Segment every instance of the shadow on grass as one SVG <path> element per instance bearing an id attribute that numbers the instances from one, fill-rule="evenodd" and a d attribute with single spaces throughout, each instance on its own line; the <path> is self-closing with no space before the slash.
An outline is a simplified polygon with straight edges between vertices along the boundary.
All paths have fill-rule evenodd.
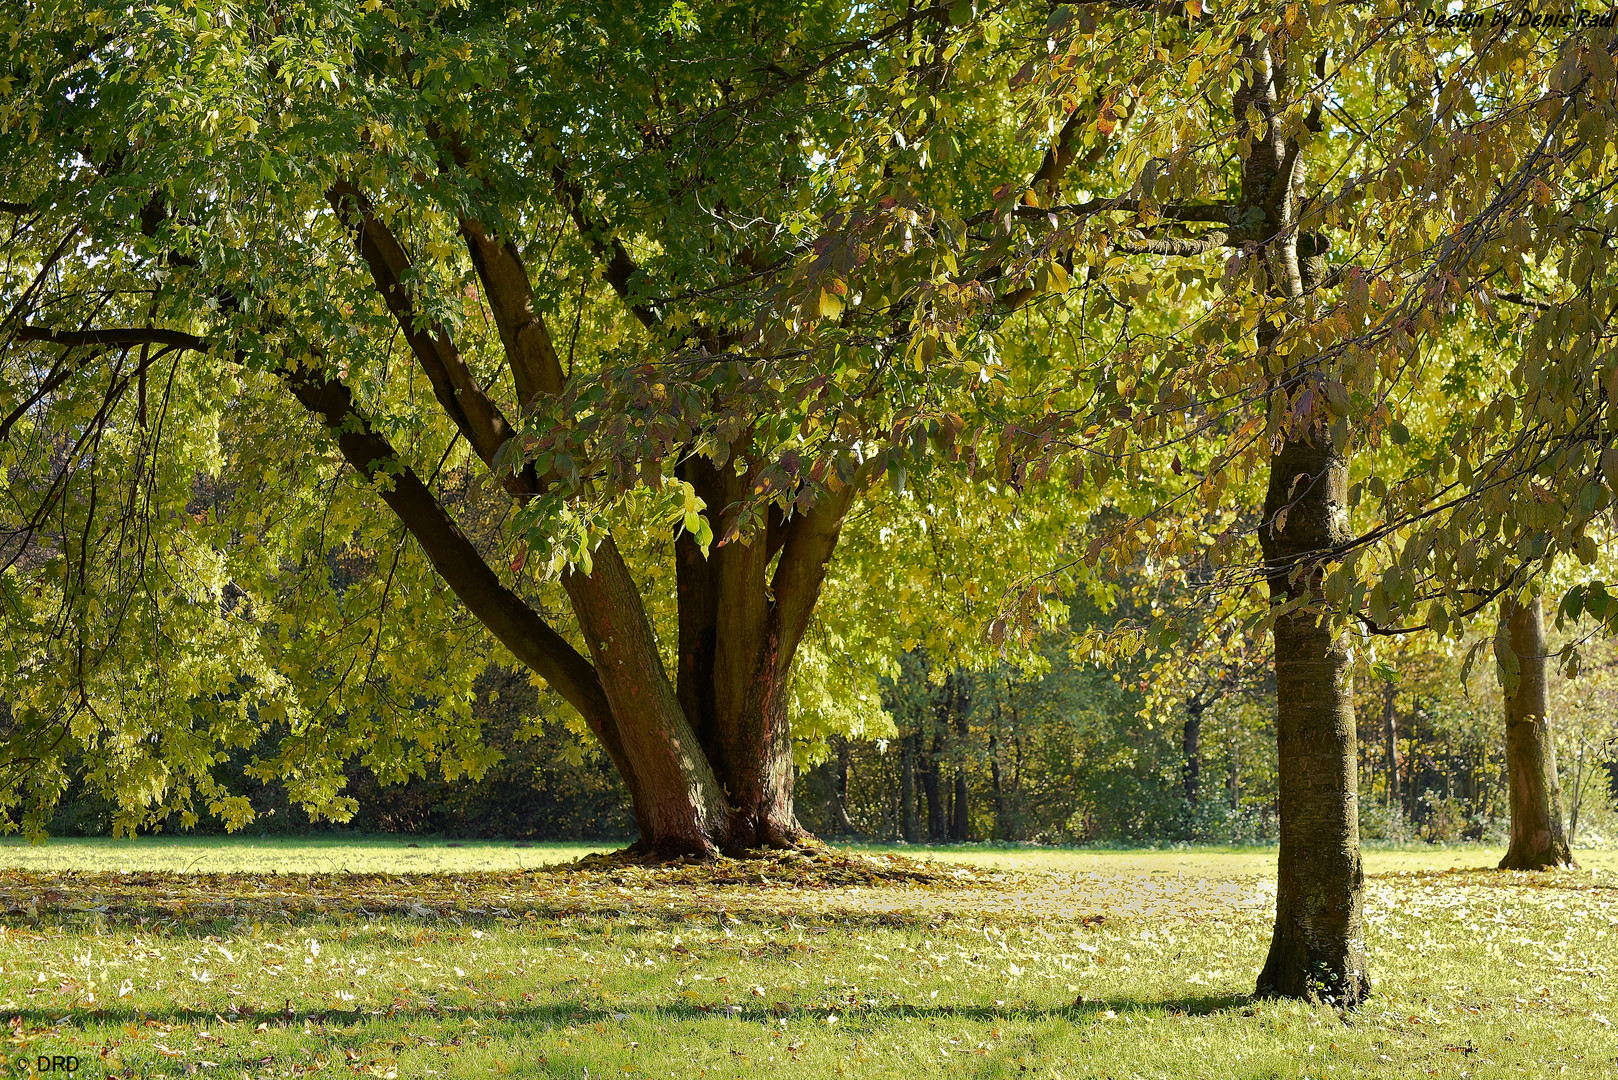
<path id="1" fill-rule="evenodd" d="M 1187 995 L 1162 999 L 1128 996 L 1080 1000 L 1068 1005 L 1051 1006 L 1011 1002 L 1000 1005 L 954 1005 L 887 1003 L 873 1006 L 833 1002 L 804 1006 L 704 1006 L 681 1001 L 649 1007 L 628 1005 L 612 1007 L 561 1002 L 505 1008 L 490 1004 L 467 1008 L 419 1005 L 378 1010 L 245 1010 L 227 1019 L 215 1010 L 175 1007 L 159 1009 L 8 1009 L 8 1017 L 19 1017 L 24 1031 L 36 1031 L 70 1021 L 77 1027 L 142 1025 L 149 1021 L 172 1026 L 215 1025 L 220 1021 L 253 1027 L 266 1022 L 271 1030 L 298 1031 L 307 1023 L 332 1029 L 357 1029 L 394 1022 L 418 1024 L 428 1020 L 449 1024 L 474 1021 L 485 1035 L 492 1025 L 504 1025 L 515 1031 L 642 1021 L 688 1023 L 715 1020 L 767 1025 L 796 1021 L 818 1021 L 833 1013 L 848 1025 L 907 1019 L 952 1019 L 985 1022 L 1009 1020 L 1090 1022 L 1100 1016 L 1149 1013 L 1170 1016 L 1210 1016 L 1252 1006 L 1250 995 Z"/>

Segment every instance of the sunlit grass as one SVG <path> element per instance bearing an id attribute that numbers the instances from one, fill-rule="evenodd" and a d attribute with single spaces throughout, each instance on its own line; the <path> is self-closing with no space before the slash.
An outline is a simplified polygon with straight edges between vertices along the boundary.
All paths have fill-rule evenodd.
<path id="1" fill-rule="evenodd" d="M 1266 873 L 1233 873 L 1231 860 L 1260 859 L 1266 853 L 1072 853 L 1086 861 L 924 879 L 836 877 L 790 862 L 708 871 L 555 871 L 355 877 L 201 876 L 164 878 L 122 874 L 0 873 L 0 1014 L 12 1021 L 12 1060 L 70 1053 L 113 1076 L 485 1076 L 812 1077 L 845 1076 L 1100 1077 L 1509 1076 L 1550 1072 L 1609 1077 L 1618 1068 L 1612 978 L 1618 954 L 1618 895 L 1612 869 L 1540 875 L 1435 872 L 1443 858 L 1372 879 L 1367 890 L 1375 997 L 1346 1024 L 1328 1010 L 1248 999 L 1268 938 L 1273 889 Z"/>
<path id="2" fill-rule="evenodd" d="M 35 845 L 17 837 L 0 838 L 0 867 L 35 870 L 162 871 L 217 873 L 414 873 L 495 872 L 553 865 L 621 845 L 444 839 L 440 837 L 354 836 L 337 835 L 298 837 L 200 836 L 146 836 L 130 839 L 92 838 L 53 838 Z"/>
<path id="3" fill-rule="evenodd" d="M 1126 870 L 1155 873 L 1175 873 L 1211 877 L 1275 874 L 1276 847 L 1223 847 L 1205 846 L 1141 850 L 1083 849 L 963 844 L 930 846 L 854 845 L 851 850 L 901 853 L 913 858 L 960 862 L 1009 870 L 1052 870 L 1069 872 Z M 1365 847 L 1362 856 L 1367 874 L 1446 869 L 1491 869 L 1499 865 L 1505 848 L 1486 844 L 1418 845 L 1391 848 Z M 1618 871 L 1618 850 L 1580 850 L 1575 859 L 1584 868 L 1598 867 Z"/>
<path id="4" fill-rule="evenodd" d="M 299 837 L 209 836 L 145 836 L 133 839 L 54 838 L 37 845 L 16 837 L 0 838 L 0 868 L 39 870 L 149 871 L 311 874 L 340 873 L 453 873 L 510 871 L 556 865 L 623 845 L 613 844 L 464 840 L 429 837 L 344 835 L 338 834 Z M 853 844 L 844 849 L 1013 870 L 1179 873 L 1215 877 L 1274 874 L 1275 847 L 1196 847 L 1147 850 L 1077 849 L 986 844 L 919 845 Z M 1504 849 L 1490 845 L 1461 844 L 1448 846 L 1410 845 L 1394 849 L 1367 847 L 1364 856 L 1367 873 L 1458 868 L 1492 868 L 1498 864 Z M 1618 869 L 1618 851 L 1579 851 L 1580 866 Z"/>

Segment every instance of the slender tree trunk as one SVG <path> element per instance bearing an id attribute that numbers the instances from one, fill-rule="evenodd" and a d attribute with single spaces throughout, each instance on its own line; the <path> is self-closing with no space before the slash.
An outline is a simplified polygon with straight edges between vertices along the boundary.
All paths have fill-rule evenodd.
<path id="1" fill-rule="evenodd" d="M 1363 876 L 1358 837 L 1356 733 L 1348 653 L 1327 617 L 1295 611 L 1275 618 L 1273 631 L 1277 693 L 1279 851 L 1276 920 L 1269 954 L 1256 986 L 1260 994 L 1330 1001 L 1342 1009 L 1356 1006 L 1368 993 L 1363 922 Z M 1317 397 L 1313 415 L 1290 419 L 1272 456 L 1260 538 L 1266 561 L 1271 603 L 1321 600 L 1327 552 L 1349 538 L 1347 511 L 1348 463 L 1329 432 L 1323 405 Z M 1307 267 L 1300 261 L 1295 194 L 1302 181 L 1303 147 L 1287 135 L 1283 115 L 1291 103 L 1284 40 L 1247 45 L 1252 73 L 1233 98 L 1233 109 L 1250 148 L 1242 163 L 1240 203 L 1249 213 L 1262 210 L 1268 295 L 1294 302 L 1303 297 Z M 1266 354 L 1277 343 L 1282 331 L 1268 322 L 1259 329 L 1258 344 Z"/>
<path id="2" fill-rule="evenodd" d="M 832 774 L 833 815 L 835 828 L 845 835 L 852 835 L 857 832 L 848 810 L 848 785 L 851 760 L 851 751 L 847 738 L 841 735 L 833 735 L 831 739 L 834 754 Z"/>
<path id="3" fill-rule="evenodd" d="M 925 757 L 925 766 L 922 775 L 922 786 L 926 801 L 929 840 L 936 842 L 947 838 L 947 822 L 940 775 L 943 752 L 942 736 L 934 734 L 930 750 Z"/>
<path id="4" fill-rule="evenodd" d="M 1278 617 L 1274 631 L 1278 713 L 1280 841 L 1276 922 L 1269 955 L 1258 981 L 1259 993 L 1328 1001 L 1340 1007 L 1355 1007 L 1368 993 L 1363 923 L 1363 877 L 1358 836 L 1356 735 L 1349 654 L 1327 620 L 1305 611 Z M 1273 460 L 1263 536 L 1269 561 L 1272 597 L 1276 600 L 1319 592 L 1325 569 L 1308 557 L 1346 538 L 1347 462 L 1328 446 L 1296 441 L 1287 443 Z M 1287 507 L 1284 529 L 1275 519 Z"/>
<path id="5" fill-rule="evenodd" d="M 1386 779 L 1386 804 L 1390 810 L 1400 807 L 1399 789 L 1400 785 L 1399 776 L 1398 733 L 1396 705 L 1396 689 L 1390 682 L 1385 689 L 1384 716 Z"/>
<path id="6" fill-rule="evenodd" d="M 910 843 L 918 842 L 920 838 L 920 824 L 917 809 L 916 778 L 918 763 L 919 736 L 913 733 L 901 737 L 900 796 L 902 822 L 901 832 L 904 840 Z"/>
<path id="7" fill-rule="evenodd" d="M 957 766 L 954 781 L 954 789 L 951 802 L 951 813 L 950 838 L 957 842 L 966 842 L 970 840 L 969 792 L 964 767 Z"/>
<path id="8" fill-rule="evenodd" d="M 1012 840 L 1005 792 L 1002 780 L 1002 773 L 1000 761 L 1000 748 L 996 732 L 991 734 L 989 740 L 989 759 L 995 818 L 995 838 L 1001 840 Z"/>
<path id="9" fill-rule="evenodd" d="M 966 754 L 970 732 L 970 692 L 967 686 L 965 673 L 957 672 L 951 677 L 954 685 L 951 701 L 954 717 L 956 744 L 954 748 L 955 766 L 950 835 L 952 840 L 965 843 L 970 840 L 969 791 L 966 764 Z"/>
<path id="10" fill-rule="evenodd" d="M 1237 738 L 1233 735 L 1230 745 L 1227 779 L 1226 783 L 1228 804 L 1230 809 L 1234 812 L 1240 809 L 1241 790 L 1240 785 L 1240 768 L 1239 745 Z"/>
<path id="11" fill-rule="evenodd" d="M 1013 696 L 1015 689 L 1009 674 L 1006 680 L 1007 698 L 1012 746 L 1011 776 L 1007 798 L 1007 822 L 1006 839 L 1022 839 L 1021 823 L 1025 820 L 1022 796 L 1022 785 L 1024 762 L 1024 745 L 1020 724 L 1020 715 Z"/>
<path id="12" fill-rule="evenodd" d="M 1505 689 L 1506 753 L 1511 815 L 1510 844 L 1500 869 L 1536 870 L 1575 865 L 1563 828 L 1561 794 L 1547 704 L 1546 653 L 1542 605 L 1538 596 L 1526 602 L 1502 601 L 1504 621 L 1496 643 Z"/>
<path id="13" fill-rule="evenodd" d="M 1413 697 L 1412 710 L 1410 717 L 1409 731 L 1412 741 L 1412 755 L 1402 761 L 1403 769 L 1401 792 L 1404 799 L 1406 820 L 1413 824 L 1417 823 L 1420 806 L 1419 798 L 1421 786 L 1421 756 L 1419 748 L 1422 743 L 1419 726 L 1419 697 Z"/>
<path id="14" fill-rule="evenodd" d="M 1200 782 L 1201 764 L 1200 741 L 1203 714 L 1206 707 L 1200 697 L 1192 697 L 1187 704 L 1187 715 L 1182 734 L 1184 796 L 1189 811 L 1194 813 L 1198 802 Z"/>

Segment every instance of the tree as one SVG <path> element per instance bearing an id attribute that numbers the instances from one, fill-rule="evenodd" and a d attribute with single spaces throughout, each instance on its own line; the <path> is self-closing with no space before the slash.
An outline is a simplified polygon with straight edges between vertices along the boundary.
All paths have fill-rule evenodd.
<path id="1" fill-rule="evenodd" d="M 966 226 L 1001 186 L 1060 182 L 1077 131 L 1111 106 L 1086 101 L 1050 147 L 1010 145 L 1017 127 L 998 95 L 1045 12 L 823 5 L 508 9 L 495 3 L 421 12 L 315 3 L 288 14 L 158 10 L 132 22 L 97 4 L 12 23 L 1 128 L 7 153 L 7 461 L 29 475 L 9 513 L 8 560 L 51 589 L 13 593 L 7 615 L 19 629 L 11 746 L 97 745 L 108 725 L 98 705 L 133 645 L 128 623 L 101 618 L 109 598 L 140 582 L 156 640 L 172 605 L 153 553 L 176 540 L 172 511 L 199 482 L 218 477 L 216 417 L 259 411 L 301 516 L 268 533 L 247 524 L 268 511 L 244 476 L 228 476 L 230 537 L 210 536 L 217 572 L 188 581 L 194 617 L 262 654 L 268 601 L 288 584 L 278 551 L 249 573 L 240 558 L 243 535 L 280 542 L 308 523 L 335 453 L 359 483 L 342 534 L 298 563 L 378 543 L 382 508 L 412 539 L 367 612 L 342 614 L 342 659 L 309 647 L 296 674 L 261 664 L 246 685 L 223 665 L 154 712 L 189 730 L 183 754 L 155 750 L 141 805 L 158 806 L 188 779 L 216 812 L 240 813 L 206 779 L 221 720 L 193 729 L 201 702 L 233 701 L 244 741 L 279 679 L 350 733 L 307 756 L 311 805 L 344 812 L 332 753 L 356 752 L 400 705 L 373 661 L 397 624 L 393 589 L 436 595 L 433 576 L 489 635 L 577 710 L 631 789 L 645 849 L 667 855 L 797 843 L 789 704 L 795 664 L 851 506 L 880 482 L 897 494 L 932 466 L 1009 476 L 1043 436 L 1005 399 L 991 327 L 974 320 L 993 292 L 959 273 L 972 248 L 980 276 L 1004 260 Z M 187 440 L 148 418 L 151 373 L 168 364 L 160 412 L 184 413 Z M 504 490 L 506 509 L 476 512 L 450 493 Z M 152 540 L 89 557 L 96 537 L 122 533 Z M 68 684 L 40 673 L 64 654 L 83 661 Z M 132 430 L 145 433 L 119 461 L 95 451 Z M 417 751 L 435 759 L 447 738 L 429 726 Z M 167 504 L 137 497 L 150 477 L 162 476 Z M 277 646 L 310 638 L 290 621 L 275 628 Z M 970 116 L 976 125 L 966 149 L 948 126 Z M 319 434 L 289 419 L 293 402 L 323 426 Z M 42 462 L 14 450 L 25 438 L 50 451 Z"/>
<path id="2" fill-rule="evenodd" d="M 1542 605 L 1538 596 L 1530 600 L 1503 602 L 1501 628 L 1495 644 L 1504 686 L 1507 768 L 1511 822 L 1509 847 L 1500 864 L 1500 869 L 1535 870 L 1574 865 L 1564 826 L 1560 783 L 1556 766 L 1555 740 L 1550 726 L 1545 659 L 1547 652 Z"/>

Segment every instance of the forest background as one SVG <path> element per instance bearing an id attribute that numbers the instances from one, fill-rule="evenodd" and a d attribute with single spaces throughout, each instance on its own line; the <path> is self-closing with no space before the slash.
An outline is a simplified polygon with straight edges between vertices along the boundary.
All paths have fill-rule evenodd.
<path id="1" fill-rule="evenodd" d="M 837 720 L 848 734 L 823 732 L 798 743 L 797 805 L 807 827 L 824 837 L 933 843 L 990 842 L 1099 845 L 1270 844 L 1276 839 L 1274 688 L 1264 656 L 1221 655 L 1185 668 L 1186 657 L 1144 656 L 1123 664 L 1088 664 L 1069 655 L 1084 628 L 1109 628 L 1125 614 L 1082 605 L 1066 628 L 1048 633 L 1025 663 L 939 669 L 921 647 L 894 657 L 874 693 L 846 686 Z M 357 760 L 346 769 L 356 812 L 348 823 L 311 820 L 279 782 L 249 776 L 248 767 L 260 748 L 238 750 L 216 770 L 226 787 L 252 801 L 256 816 L 249 830 L 261 836 L 358 830 L 484 838 L 628 841 L 636 834 L 629 793 L 593 741 L 575 731 L 523 674 L 491 663 L 477 679 L 472 718 L 500 758 L 477 777 L 416 776 L 390 785 Z M 1358 686 L 1361 833 L 1371 843 L 1503 842 L 1509 822 L 1500 688 L 1492 665 L 1461 677 L 1463 649 L 1422 655 Z M 1576 680 L 1557 676 L 1551 686 L 1565 808 L 1574 847 L 1618 847 L 1618 649 L 1602 645 Z M 113 835 L 117 807 L 79 780 L 65 797 L 48 831 L 63 836 Z M 203 817 L 187 832 L 222 833 L 219 821 Z"/>

